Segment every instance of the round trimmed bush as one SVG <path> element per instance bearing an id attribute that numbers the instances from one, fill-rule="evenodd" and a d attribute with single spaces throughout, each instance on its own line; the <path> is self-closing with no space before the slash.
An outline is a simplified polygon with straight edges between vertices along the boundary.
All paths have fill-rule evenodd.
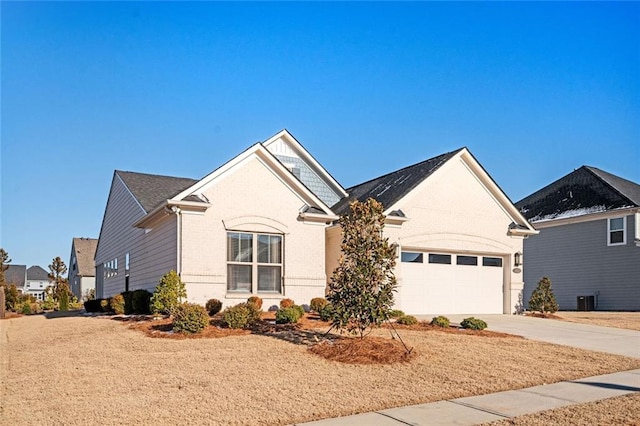
<path id="1" fill-rule="evenodd" d="M 487 328 L 487 323 L 483 320 L 472 317 L 470 317 L 463 319 L 463 320 L 460 324 L 461 327 L 465 329 L 482 330 L 486 328 Z"/>
<path id="2" fill-rule="evenodd" d="M 121 294 L 117 294 L 111 298 L 110 303 L 111 308 L 115 314 L 120 315 L 121 315 L 125 313 L 125 302 L 124 298 Z"/>
<path id="3" fill-rule="evenodd" d="M 296 305 L 291 307 L 283 308 L 277 311 L 276 316 L 276 323 L 278 324 L 297 323 L 302 316 L 300 312 L 299 306 Z"/>
<path id="4" fill-rule="evenodd" d="M 443 316 L 439 316 L 437 317 L 433 317 L 431 323 L 429 323 L 433 326 L 436 326 L 444 328 L 446 328 L 450 327 L 450 321 L 447 317 Z"/>
<path id="5" fill-rule="evenodd" d="M 416 317 L 411 315 L 405 315 L 400 317 L 395 321 L 399 324 L 406 325 L 413 325 L 418 324 L 418 321 Z"/>
<path id="6" fill-rule="evenodd" d="M 257 309 L 261 309 L 263 304 L 263 299 L 257 296 L 252 296 L 248 298 L 247 303 L 252 303 L 256 305 Z"/>
<path id="7" fill-rule="evenodd" d="M 184 303 L 177 306 L 174 311 L 173 318 L 173 330 L 178 332 L 194 334 L 192 333 L 198 333 L 205 329 L 209 323 L 209 317 L 205 308 L 201 305 L 190 303 Z"/>
<path id="8" fill-rule="evenodd" d="M 332 319 L 333 313 L 333 306 L 329 303 L 327 303 L 318 313 L 322 321 L 329 321 Z"/>
<path id="9" fill-rule="evenodd" d="M 260 318 L 260 311 L 256 308 L 254 304 L 248 303 L 242 303 L 226 309 L 223 314 L 223 319 L 229 328 L 233 328 L 238 329 L 247 327 L 257 322 Z"/>
<path id="10" fill-rule="evenodd" d="M 209 299 L 206 303 L 205 307 L 208 312 L 209 316 L 213 316 L 220 312 L 222 308 L 222 302 L 217 299 Z"/>
<path id="11" fill-rule="evenodd" d="M 324 298 L 317 297 L 319 298 L 315 298 L 311 299 L 310 304 L 310 309 L 315 312 L 319 314 L 320 310 L 328 304 L 328 301 Z"/>
<path id="12" fill-rule="evenodd" d="M 405 316 L 405 314 L 402 310 L 394 309 L 389 312 L 389 318 L 399 318 Z"/>
<path id="13" fill-rule="evenodd" d="M 153 294 L 147 290 L 143 289 L 139 289 L 133 291 L 131 295 L 131 299 L 132 313 L 145 315 L 151 313 L 150 306 L 150 301 Z"/>
<path id="14" fill-rule="evenodd" d="M 111 305 L 111 298 L 106 298 L 108 299 L 100 299 L 100 303 L 101 311 L 104 312 L 112 312 Z"/>
<path id="15" fill-rule="evenodd" d="M 287 308 L 295 305 L 295 302 L 291 299 L 287 298 L 280 300 L 280 308 Z"/>

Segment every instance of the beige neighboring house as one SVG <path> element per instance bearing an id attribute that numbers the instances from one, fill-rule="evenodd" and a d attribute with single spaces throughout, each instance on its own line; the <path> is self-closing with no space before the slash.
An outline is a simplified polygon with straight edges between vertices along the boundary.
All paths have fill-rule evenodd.
<path id="1" fill-rule="evenodd" d="M 340 255 L 340 228 L 335 224 L 340 215 L 346 213 L 352 200 L 373 197 L 384 203 L 387 216 L 386 235 L 399 246 L 396 273 L 400 283 L 396 306 L 408 313 L 512 313 L 517 310 L 523 286 L 519 262 L 524 238 L 536 232 L 465 147 L 345 190 L 304 148 L 288 131 L 284 130 L 265 141 L 256 144 L 200 180 L 119 171 L 115 170 L 105 211 L 95 258 L 97 297 L 107 297 L 126 290 L 145 289 L 153 291 L 162 275 L 174 268 L 186 284 L 189 301 L 203 304 L 210 298 L 219 299 L 227 306 L 239 303 L 254 295 L 262 297 L 267 307 L 289 297 L 301 304 L 325 294 L 326 285 Z"/>
<path id="2" fill-rule="evenodd" d="M 68 280 L 70 288 L 74 295 L 81 301 L 86 298 L 90 291 L 95 289 L 95 265 L 94 260 L 98 239 L 90 238 L 73 238 L 70 259 L 68 267 Z"/>

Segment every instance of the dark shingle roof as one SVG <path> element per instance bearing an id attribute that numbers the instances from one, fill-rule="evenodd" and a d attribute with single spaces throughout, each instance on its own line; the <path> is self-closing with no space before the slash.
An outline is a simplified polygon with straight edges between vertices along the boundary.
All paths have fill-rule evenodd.
<path id="1" fill-rule="evenodd" d="M 26 265 L 15 265 L 11 264 L 13 265 L 8 265 L 8 269 L 4 272 L 5 282 L 9 285 L 14 284 L 18 287 L 24 287 L 26 276 Z"/>
<path id="2" fill-rule="evenodd" d="M 95 276 L 95 266 L 94 259 L 98 241 L 97 239 L 87 238 L 73 238 L 73 246 L 75 250 L 75 255 L 78 266 L 78 271 L 77 275 L 87 277 L 91 277 Z"/>
<path id="3" fill-rule="evenodd" d="M 141 205 L 146 212 L 148 213 L 164 201 L 173 197 L 197 182 L 197 180 L 186 178 L 146 174 L 133 172 L 119 171 L 115 171 L 122 179 L 131 192 Z"/>
<path id="4" fill-rule="evenodd" d="M 365 201 L 369 198 L 375 199 L 383 204 L 384 208 L 389 207 L 406 195 L 439 168 L 443 164 L 464 148 L 462 148 L 424 161 L 382 176 L 347 189 L 348 196 L 342 199 L 331 208 L 336 214 L 341 215 L 345 214 L 349 212 L 349 203 L 356 200 L 361 201 Z"/>
<path id="5" fill-rule="evenodd" d="M 30 267 L 26 270 L 27 280 L 32 281 L 48 281 L 48 273 L 41 267 L 36 265 Z"/>
<path id="6" fill-rule="evenodd" d="M 603 171 L 593 167 L 583 166 L 514 204 L 527 219 L 534 221 L 575 216 L 628 207 L 640 207 L 640 185 Z"/>

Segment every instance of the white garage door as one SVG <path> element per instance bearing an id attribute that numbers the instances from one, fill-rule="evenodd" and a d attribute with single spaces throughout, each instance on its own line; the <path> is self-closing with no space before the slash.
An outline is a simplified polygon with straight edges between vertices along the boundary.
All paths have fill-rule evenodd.
<path id="1" fill-rule="evenodd" d="M 433 252 L 415 252 L 403 251 L 401 255 L 402 283 L 398 294 L 401 304 L 401 309 L 408 314 L 482 314 L 503 312 L 503 260 L 499 257 L 489 255 L 449 254 Z"/>

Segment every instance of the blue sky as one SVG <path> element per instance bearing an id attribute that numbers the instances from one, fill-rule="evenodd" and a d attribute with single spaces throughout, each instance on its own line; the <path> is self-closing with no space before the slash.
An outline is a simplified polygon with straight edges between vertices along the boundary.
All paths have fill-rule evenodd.
<path id="1" fill-rule="evenodd" d="M 342 185 L 346 187 L 466 145 L 514 202 L 586 163 L 640 183 L 640 3 L 520 3 L 268 3 L 1 2 L 1 189 L 0 244 L 18 264 L 47 266 L 56 255 L 68 262 L 72 237 L 98 237 L 114 169 L 200 178 L 254 143 L 287 128 Z"/>

